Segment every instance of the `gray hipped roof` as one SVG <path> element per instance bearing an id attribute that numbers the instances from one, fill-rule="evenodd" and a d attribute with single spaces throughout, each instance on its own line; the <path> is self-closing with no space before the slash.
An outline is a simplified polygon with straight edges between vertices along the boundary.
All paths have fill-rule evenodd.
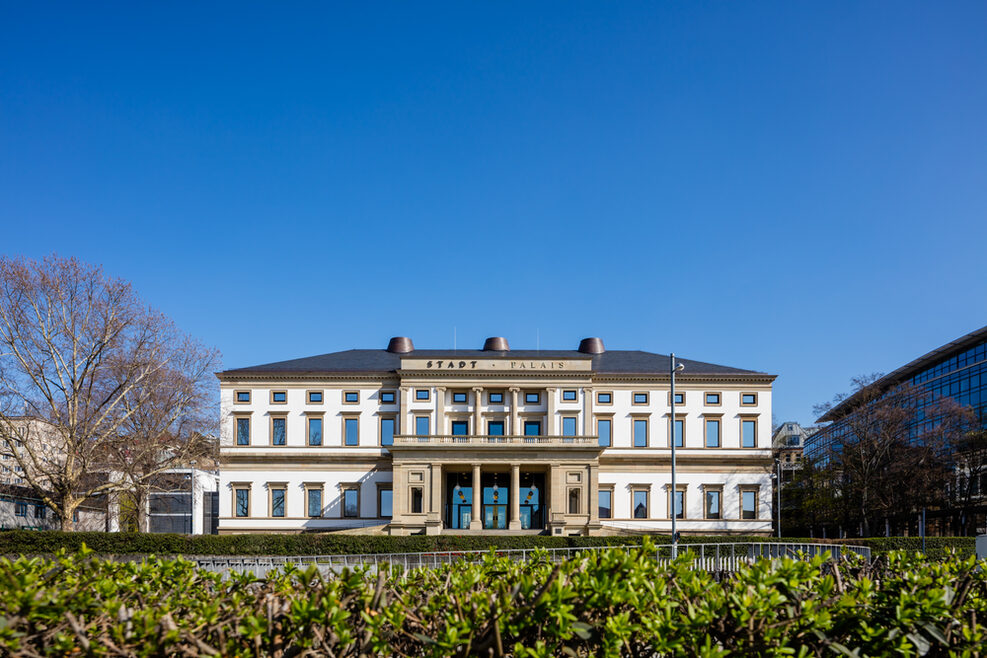
<path id="1" fill-rule="evenodd" d="M 399 370 L 402 357 L 434 359 L 481 359 L 485 358 L 528 359 L 592 359 L 592 370 L 601 374 L 668 374 L 670 356 L 635 350 L 611 350 L 594 356 L 574 350 L 563 351 L 535 350 L 488 351 L 482 350 L 416 350 L 402 354 L 389 352 L 382 349 L 355 349 L 344 351 L 229 370 L 217 374 L 222 378 L 242 376 L 277 375 L 360 373 L 384 373 Z M 764 375 L 764 373 L 680 358 L 676 359 L 686 367 L 682 375 Z"/>

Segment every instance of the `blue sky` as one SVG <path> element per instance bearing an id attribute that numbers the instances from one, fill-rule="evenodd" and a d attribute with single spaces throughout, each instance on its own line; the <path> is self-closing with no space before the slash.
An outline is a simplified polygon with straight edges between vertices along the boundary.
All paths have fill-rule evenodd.
<path id="1" fill-rule="evenodd" d="M 145 298 L 222 353 L 227 368 L 358 347 L 382 347 L 390 335 L 409 335 L 422 348 L 459 347 L 479 346 L 487 335 L 504 335 L 518 348 L 572 348 L 582 336 L 600 335 L 612 349 L 644 349 L 774 373 L 777 418 L 811 422 L 811 406 L 845 389 L 851 376 L 890 369 L 987 323 L 987 3 L 189 3 L 50 4 L 5 2 L 0 12 L 0 253 L 40 257 L 53 251 L 104 265 L 107 272 L 133 281 Z"/>

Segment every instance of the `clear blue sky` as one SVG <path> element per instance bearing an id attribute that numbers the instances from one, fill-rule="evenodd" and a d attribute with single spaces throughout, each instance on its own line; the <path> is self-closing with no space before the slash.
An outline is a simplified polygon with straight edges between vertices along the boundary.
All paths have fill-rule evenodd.
<path id="1" fill-rule="evenodd" d="M 775 413 L 780 420 L 812 421 L 811 406 L 846 388 L 851 375 L 888 370 L 987 323 L 987 8 L 986 3 L 692 3 L 180 3 L 50 4 L 5 1 L 0 7 L 0 253 L 40 257 L 53 251 L 104 265 L 108 273 L 132 280 L 146 299 L 223 353 L 227 368 L 358 347 L 383 347 L 390 335 L 410 335 L 420 348 L 450 347 L 456 326 L 459 347 L 479 346 L 486 335 L 504 335 L 517 347 L 572 348 L 582 336 L 600 335 L 611 349 L 644 349 L 776 373 Z"/>

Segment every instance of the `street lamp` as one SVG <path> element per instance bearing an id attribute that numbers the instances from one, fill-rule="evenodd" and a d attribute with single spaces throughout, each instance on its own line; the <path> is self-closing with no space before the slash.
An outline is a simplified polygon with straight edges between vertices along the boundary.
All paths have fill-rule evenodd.
<path id="1" fill-rule="evenodd" d="M 677 550 L 678 538 L 676 526 L 677 515 L 676 504 L 676 457 L 675 422 L 676 418 L 675 409 L 676 402 L 675 395 L 675 372 L 684 370 L 684 365 L 680 363 L 676 364 L 674 353 L 670 353 L 670 385 L 671 407 L 671 495 L 672 539 L 672 558 L 677 557 Z"/>
<path id="2" fill-rule="evenodd" d="M 195 470 L 196 460 L 190 460 L 190 498 L 189 535 L 194 534 L 194 503 L 195 481 Z"/>
<path id="3" fill-rule="evenodd" d="M 776 472 L 775 476 L 777 484 L 777 537 L 781 539 L 781 497 L 782 481 L 781 460 L 776 458 L 775 462 L 776 468 Z"/>

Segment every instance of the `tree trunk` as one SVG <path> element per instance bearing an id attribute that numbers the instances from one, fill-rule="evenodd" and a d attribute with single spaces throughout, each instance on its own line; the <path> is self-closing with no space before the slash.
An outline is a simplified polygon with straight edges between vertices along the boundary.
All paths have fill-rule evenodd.
<path id="1" fill-rule="evenodd" d="M 66 494 L 61 497 L 61 508 L 59 516 L 60 530 L 64 532 L 71 532 L 75 530 L 74 515 L 81 502 L 78 498 L 70 494 Z"/>

